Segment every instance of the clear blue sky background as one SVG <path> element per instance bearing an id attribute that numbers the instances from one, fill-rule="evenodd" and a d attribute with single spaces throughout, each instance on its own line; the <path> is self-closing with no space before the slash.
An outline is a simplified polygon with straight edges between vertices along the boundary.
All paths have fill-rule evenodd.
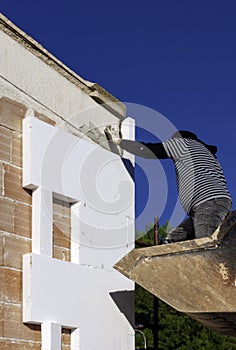
<path id="1" fill-rule="evenodd" d="M 218 157 L 223 167 L 234 202 L 236 201 L 236 168 L 235 163 L 236 117 L 236 1 L 203 0 L 195 1 L 183 0 L 115 1 L 68 1 L 64 2 L 54 1 L 24 1 L 1 0 L 0 11 L 23 30 L 30 35 L 70 68 L 87 80 L 97 82 L 123 102 L 139 104 L 159 112 L 171 121 L 177 128 L 191 130 L 206 142 L 218 145 Z M 168 180 L 168 202 L 160 221 L 162 223 L 169 218 L 176 200 L 176 184 L 172 164 L 167 160 L 163 164 Z M 148 196 L 148 190 L 154 192 L 158 202 L 158 188 L 148 188 L 148 182 L 142 174 L 144 170 L 138 172 L 137 209 L 137 217 L 144 210 Z M 137 134 L 138 140 L 153 141 L 155 137 L 140 129 Z M 151 222 L 155 210 L 144 219 Z M 143 220 L 138 229 L 142 228 Z"/>

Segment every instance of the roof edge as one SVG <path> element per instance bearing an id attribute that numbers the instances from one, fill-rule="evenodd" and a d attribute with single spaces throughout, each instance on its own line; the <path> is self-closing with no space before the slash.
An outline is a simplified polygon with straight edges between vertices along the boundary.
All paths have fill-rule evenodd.
<path id="1" fill-rule="evenodd" d="M 108 110 L 117 117 L 121 119 L 125 118 L 126 110 L 126 106 L 114 96 L 97 83 L 91 82 L 84 79 L 74 72 L 48 51 L 40 44 L 13 23 L 6 17 L 0 12 L 0 29 L 32 53 L 43 61 L 52 68 L 86 93 L 99 104 Z"/>

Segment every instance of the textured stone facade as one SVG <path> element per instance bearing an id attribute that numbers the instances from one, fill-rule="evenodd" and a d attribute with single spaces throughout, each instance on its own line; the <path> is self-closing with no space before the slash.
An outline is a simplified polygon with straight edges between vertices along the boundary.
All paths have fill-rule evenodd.
<path id="1" fill-rule="evenodd" d="M 41 327 L 37 325 L 24 325 L 22 322 L 22 255 L 31 252 L 31 191 L 22 188 L 22 120 L 25 116 L 26 110 L 25 106 L 10 99 L 6 98 L 2 98 L 0 102 L 0 173 L 1 185 L 0 208 L 0 282 L 1 289 L 0 298 L 1 309 L 0 320 L 0 348 L 3 350 L 25 350 L 32 349 L 37 350 L 41 348 Z M 70 261 L 70 239 L 69 235 L 70 231 L 70 205 L 55 199 L 53 206 L 54 258 Z M 63 349 L 69 349 L 70 337 L 70 330 L 62 330 L 62 339 Z M 39 119 L 54 124 L 51 120 L 44 116 L 36 114 Z"/>

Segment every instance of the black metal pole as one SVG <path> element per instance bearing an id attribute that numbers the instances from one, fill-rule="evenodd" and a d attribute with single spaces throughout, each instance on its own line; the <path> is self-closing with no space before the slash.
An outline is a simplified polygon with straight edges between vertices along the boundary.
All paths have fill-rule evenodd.
<path id="1" fill-rule="evenodd" d="M 158 218 L 157 215 L 154 219 L 154 245 L 158 245 L 159 243 L 159 227 Z"/>
<path id="2" fill-rule="evenodd" d="M 158 350 L 158 337 L 159 319 L 158 315 L 159 311 L 159 302 L 157 297 L 155 295 L 154 297 L 154 321 L 153 338 L 154 350 Z M 158 245 L 159 243 L 159 228 L 158 217 L 155 217 L 154 220 L 154 245 Z"/>

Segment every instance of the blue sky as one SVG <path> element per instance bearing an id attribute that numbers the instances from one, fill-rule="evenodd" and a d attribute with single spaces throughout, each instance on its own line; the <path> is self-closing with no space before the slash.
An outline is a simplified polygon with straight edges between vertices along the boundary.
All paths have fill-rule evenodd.
<path id="1" fill-rule="evenodd" d="M 40 0 L 41 2 L 2 0 L 0 6 L 1 12 L 69 67 L 84 78 L 98 83 L 128 105 L 128 111 L 137 122 L 146 120 L 145 109 L 140 108 L 144 115 L 136 114 L 133 105 L 140 105 L 162 114 L 179 129 L 191 130 L 206 142 L 218 145 L 218 157 L 223 167 L 234 202 L 236 201 L 236 189 L 235 185 L 236 173 L 235 159 L 236 121 L 236 2 L 232 0 L 221 1 L 203 0 L 196 1 L 182 0 L 178 1 L 170 0 L 163 1 L 153 0 L 142 2 L 121 0 L 117 2 L 105 1 L 70 1 L 64 2 Z M 144 174 L 149 166 L 155 170 L 156 163 L 146 161 L 139 166 L 143 168 L 137 173 L 137 224 L 139 229 L 151 221 L 155 212 L 155 199 L 152 203 L 152 208 L 145 217 L 142 214 L 149 198 L 148 193 L 153 192 L 157 202 L 161 195 L 157 175 L 155 184 L 148 189 L 148 181 Z M 168 187 L 168 195 L 166 207 L 160 219 L 161 224 L 171 217 L 176 198 L 176 186 L 175 177 L 171 161 L 166 160 L 161 163 L 167 177 Z M 154 129 L 152 135 L 144 130 L 137 130 L 137 140 L 154 141 L 158 131 Z M 151 121 L 147 117 L 148 130 L 152 129 Z"/>

